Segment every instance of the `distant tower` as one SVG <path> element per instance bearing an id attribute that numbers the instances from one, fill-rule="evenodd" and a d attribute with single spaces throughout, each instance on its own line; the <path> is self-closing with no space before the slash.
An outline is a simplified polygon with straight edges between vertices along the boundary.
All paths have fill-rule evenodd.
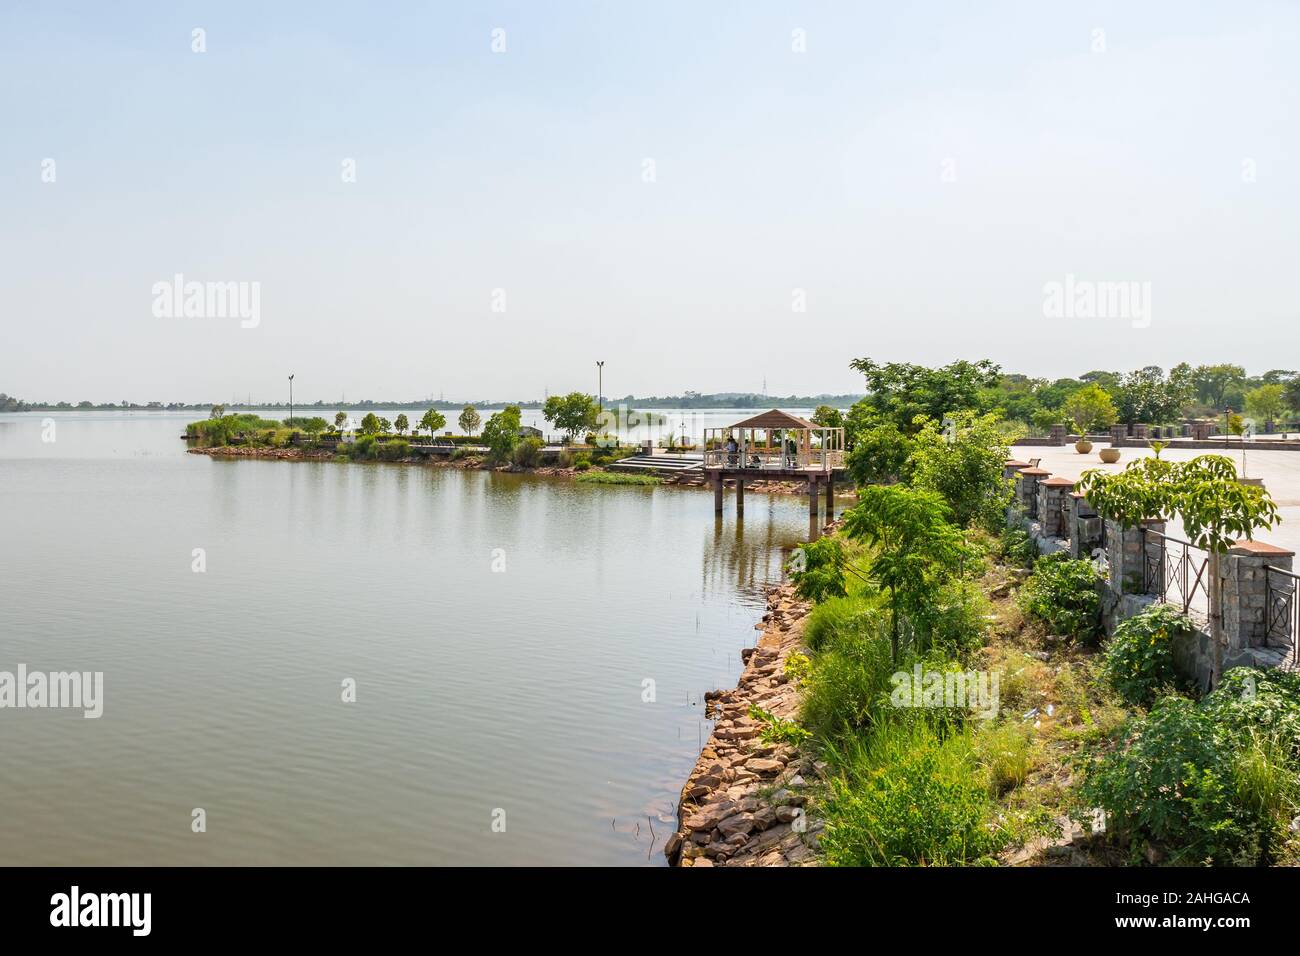
<path id="1" fill-rule="evenodd" d="M 766 398 L 767 394 L 767 387 L 766 378 L 764 374 L 763 381 L 762 389 L 762 393 Z"/>

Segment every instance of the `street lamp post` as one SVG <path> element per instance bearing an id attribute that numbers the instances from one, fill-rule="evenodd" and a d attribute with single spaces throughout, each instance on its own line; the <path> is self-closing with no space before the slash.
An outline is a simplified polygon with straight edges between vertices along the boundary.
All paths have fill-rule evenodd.
<path id="1" fill-rule="evenodd" d="M 603 365 L 606 363 L 602 360 L 598 360 L 596 363 L 598 367 L 598 402 L 599 410 L 603 412 Z"/>
<path id="2" fill-rule="evenodd" d="M 294 374 L 290 374 L 288 377 L 289 385 L 289 392 L 290 420 L 292 420 L 294 416 L 293 411 L 293 386 Z"/>

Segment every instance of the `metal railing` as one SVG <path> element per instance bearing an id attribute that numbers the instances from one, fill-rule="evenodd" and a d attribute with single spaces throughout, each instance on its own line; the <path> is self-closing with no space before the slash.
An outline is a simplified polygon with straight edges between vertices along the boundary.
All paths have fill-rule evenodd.
<path id="1" fill-rule="evenodd" d="M 1300 576 L 1288 570 L 1267 566 L 1265 570 L 1266 578 L 1266 589 L 1265 612 L 1266 626 L 1265 637 L 1266 643 L 1275 643 L 1292 647 L 1292 657 L 1296 659 L 1300 644 L 1296 639 L 1300 632 L 1300 604 L 1296 602 L 1297 586 L 1300 581 Z"/>
<path id="2" fill-rule="evenodd" d="M 1144 527 L 1142 531 L 1143 551 L 1143 591 L 1155 595 L 1160 602 L 1179 605 L 1185 614 L 1191 609 L 1198 593 L 1209 604 L 1209 583 L 1208 576 L 1209 554 L 1185 541 Z"/>
<path id="3" fill-rule="evenodd" d="M 724 449 L 706 449 L 704 453 L 704 469 L 742 469 L 760 471 L 798 470 L 826 472 L 844 467 L 844 452 L 839 450 L 813 449 L 803 452 L 788 453 L 779 449 L 750 449 L 731 451 Z"/>

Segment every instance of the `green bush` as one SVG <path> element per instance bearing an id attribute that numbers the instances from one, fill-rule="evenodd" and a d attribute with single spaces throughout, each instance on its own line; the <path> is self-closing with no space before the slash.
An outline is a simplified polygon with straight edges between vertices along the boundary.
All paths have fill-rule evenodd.
<path id="1" fill-rule="evenodd" d="M 890 706 L 889 696 L 893 688 L 892 676 L 896 671 L 909 669 L 911 663 L 894 664 L 887 628 L 881 618 L 877 617 L 874 625 L 855 635 L 846 634 L 837 636 L 833 644 L 816 654 L 804 683 L 804 692 L 801 701 L 801 723 L 824 741 L 873 726 Z"/>
<path id="2" fill-rule="evenodd" d="M 994 806 L 967 733 L 958 733 L 941 738 L 926 720 L 889 721 L 868 737 L 851 739 L 832 759 L 838 772 L 829 780 L 825 828 L 820 841 L 827 864 L 848 866 L 957 865 L 994 862 L 995 854 L 1007 843 L 1008 835 L 994 827 Z"/>
<path id="3" fill-rule="evenodd" d="M 1293 757 L 1300 759 L 1300 672 L 1273 670 L 1264 671 L 1242 667 L 1230 670 L 1224 675 L 1218 686 L 1202 703 L 1202 708 L 1221 726 L 1229 729 L 1236 735 L 1243 735 L 1253 730 L 1283 742 Z"/>
<path id="4" fill-rule="evenodd" d="M 796 548 L 789 562 L 796 593 L 803 599 L 819 603 L 831 598 L 845 596 L 845 572 L 846 558 L 843 541 L 839 536 L 825 536 Z"/>
<path id="5" fill-rule="evenodd" d="M 410 445 L 408 441 L 397 439 L 383 443 L 378 446 L 379 451 L 379 455 L 383 460 L 394 461 L 409 457 L 410 453 Z"/>
<path id="6" fill-rule="evenodd" d="M 573 460 L 573 466 L 575 470 L 582 471 L 586 471 L 592 467 L 592 460 L 590 455 L 586 453 L 578 453 Z"/>
<path id="7" fill-rule="evenodd" d="M 661 479 L 655 476 L 635 473 L 593 472 L 588 472 L 576 476 L 575 481 L 585 483 L 619 485 L 657 485 L 661 483 Z"/>
<path id="8" fill-rule="evenodd" d="M 1169 850 L 1171 863 L 1187 864 L 1248 865 L 1258 862 L 1262 852 L 1264 829 L 1258 816 L 1236 799 L 1236 772 L 1230 744 L 1210 713 L 1184 698 L 1171 696 L 1159 701 L 1148 716 L 1131 719 L 1125 726 L 1117 746 L 1086 765 L 1079 793 L 1086 807 L 1099 807 L 1106 812 L 1109 833 L 1128 845 L 1136 862 L 1150 840 Z"/>
<path id="9" fill-rule="evenodd" d="M 1091 561 L 1070 559 L 1062 552 L 1039 558 L 1020 593 L 1021 608 L 1027 614 L 1044 621 L 1055 634 L 1083 639 L 1095 639 L 1100 627 L 1099 573 Z"/>
<path id="10" fill-rule="evenodd" d="M 1104 672 L 1108 681 L 1127 703 L 1149 707 L 1161 692 L 1174 687 L 1180 680 L 1174 661 L 1172 641 L 1174 637 L 1190 633 L 1194 628 L 1188 617 L 1167 604 L 1154 604 L 1139 614 L 1125 620 L 1119 625 L 1105 647 Z"/>
<path id="11" fill-rule="evenodd" d="M 1008 563 L 1025 568 L 1032 568 L 1039 556 L 1036 543 L 1022 527 L 1012 526 L 1004 529 L 999 541 L 999 551 L 1002 558 Z"/>
<path id="12" fill-rule="evenodd" d="M 925 653 L 936 652 L 957 657 L 982 646 L 985 642 L 989 604 L 979 587 L 972 582 L 963 580 L 954 580 L 938 584 L 928 599 L 913 610 L 909 616 L 914 632 L 917 649 Z"/>
<path id="13" fill-rule="evenodd" d="M 543 444 L 540 438 L 532 437 L 521 439 L 510 452 L 511 462 L 518 467 L 532 468 L 540 465 L 542 458 L 542 451 Z"/>

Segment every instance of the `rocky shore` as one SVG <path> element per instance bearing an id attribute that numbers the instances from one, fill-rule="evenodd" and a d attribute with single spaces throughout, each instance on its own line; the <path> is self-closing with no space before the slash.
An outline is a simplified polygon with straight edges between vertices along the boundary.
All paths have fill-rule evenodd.
<path id="1" fill-rule="evenodd" d="M 685 866 L 804 866 L 817 864 L 816 844 L 823 825 L 806 814 L 807 787 L 821 769 L 790 744 L 762 742 L 763 722 L 749 715 L 751 705 L 782 719 L 796 718 L 799 692 L 785 670 L 786 660 L 803 646 L 803 630 L 808 606 L 796 597 L 789 583 L 769 587 L 767 612 L 762 623 L 763 633 L 757 645 L 741 653 L 747 663 L 735 688 L 706 694 L 707 713 L 718 721 L 681 793 L 678 828 L 664 846 L 670 864 Z"/>

